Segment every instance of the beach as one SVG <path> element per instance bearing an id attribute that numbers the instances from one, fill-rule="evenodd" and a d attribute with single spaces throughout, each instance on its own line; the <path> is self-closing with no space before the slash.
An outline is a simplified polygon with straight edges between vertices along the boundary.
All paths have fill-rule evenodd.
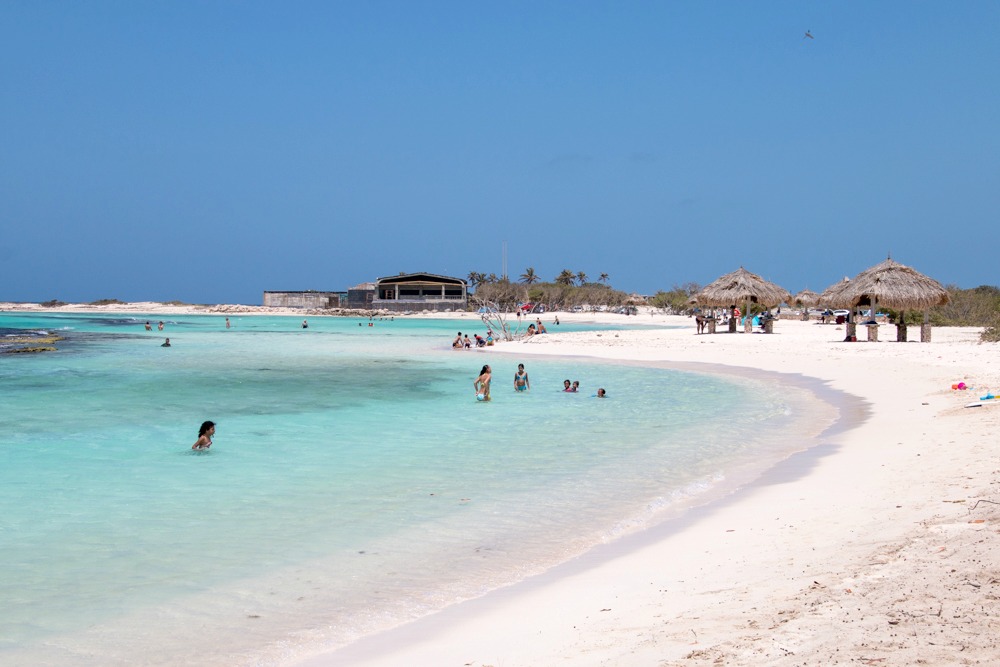
<path id="1" fill-rule="evenodd" d="M 804 435 L 801 450 L 729 495 L 653 527 L 601 545 L 551 570 L 349 645 L 307 655 L 291 646 L 280 664 L 313 667 L 340 665 L 515 666 L 544 665 L 826 665 L 830 664 L 927 665 L 995 664 L 1000 661 L 1000 558 L 996 554 L 1000 538 L 1000 446 L 995 437 L 1000 409 L 987 400 L 982 407 L 962 407 L 1000 384 L 995 344 L 979 344 L 977 328 L 935 328 L 932 343 L 888 343 L 886 326 L 880 343 L 844 343 L 844 326 L 781 319 L 773 333 L 696 335 L 694 319 L 643 312 L 636 317 L 598 313 L 558 313 L 560 320 L 677 325 L 675 329 L 560 332 L 551 313 L 540 316 L 550 333 L 472 353 L 530 365 L 532 356 L 577 357 L 769 379 L 777 383 L 809 386 L 841 413 L 835 426 L 817 437 Z M 105 308 L 113 312 L 226 314 L 238 307 L 186 308 L 145 303 L 128 310 L 119 304 Z M 733 439 L 744 437 L 739 424 L 710 424 L 730 431 Z M 469 325 L 480 322 L 476 314 L 446 314 Z M 96 312 L 105 306 L 65 306 L 66 312 Z M 275 311 L 241 306 L 247 314 Z M 610 384 L 607 400 L 615 401 L 616 387 Z M 959 381 L 973 388 L 952 390 Z M 7 311 L 23 306 L 0 304 Z"/>
<path id="2" fill-rule="evenodd" d="M 858 398 L 846 403 L 841 425 L 730 497 L 639 535 L 605 546 L 552 571 L 346 648 L 292 663 L 312 667 L 331 665 L 437 665 L 513 667 L 535 665 L 818 665 L 841 664 L 908 665 L 996 664 L 1000 659 L 1000 556 L 1000 446 L 995 437 L 1000 408 L 963 408 L 988 388 L 1000 386 L 995 344 L 979 344 L 978 329 L 936 328 L 931 343 L 843 343 L 844 327 L 789 320 L 777 322 L 774 335 L 742 334 L 695 335 L 693 319 L 646 317 L 689 323 L 688 329 L 607 333 L 549 334 L 498 348 L 519 355 L 574 355 L 657 364 L 713 364 L 740 373 L 759 371 L 819 379 L 832 390 Z M 962 392 L 950 388 L 960 381 L 974 388 Z"/>

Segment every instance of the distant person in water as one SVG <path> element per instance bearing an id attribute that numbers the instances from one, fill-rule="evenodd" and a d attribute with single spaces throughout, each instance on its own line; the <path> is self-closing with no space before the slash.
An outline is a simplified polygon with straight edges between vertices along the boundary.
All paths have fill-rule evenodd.
<path id="1" fill-rule="evenodd" d="M 228 330 L 231 326 L 230 321 L 228 317 L 226 317 L 225 320 L 225 325 Z"/>
<path id="2" fill-rule="evenodd" d="M 565 379 L 567 380 L 564 380 L 564 387 L 563 392 L 571 392 L 572 390 L 571 386 L 571 382 L 569 379 Z"/>
<path id="3" fill-rule="evenodd" d="M 152 327 L 150 322 L 148 320 L 145 324 L 145 330 L 148 331 L 152 331 Z"/>
<path id="4" fill-rule="evenodd" d="M 159 321 L 158 326 L 158 330 L 161 331 L 164 329 L 164 323 L 163 321 Z"/>
<path id="5" fill-rule="evenodd" d="M 570 391 L 574 393 L 578 392 L 579 388 L 579 381 L 573 381 Z"/>
<path id="6" fill-rule="evenodd" d="M 170 339 L 168 338 L 166 338 L 164 343 L 160 346 L 163 347 L 171 347 Z"/>
<path id="7" fill-rule="evenodd" d="M 597 391 L 596 397 L 601 398 L 605 398 L 606 396 L 606 392 L 604 388 L 599 388 Z"/>
<path id="8" fill-rule="evenodd" d="M 307 320 L 304 319 L 302 323 L 302 328 L 304 329 L 308 328 L 308 324 Z"/>
<path id="9" fill-rule="evenodd" d="M 530 390 L 530 383 L 528 375 L 525 370 L 524 363 L 518 364 L 517 371 L 514 377 L 514 385 L 515 391 L 521 392 Z"/>
<path id="10" fill-rule="evenodd" d="M 212 438 L 215 433 L 215 423 L 211 421 L 204 421 L 200 428 L 198 438 L 192 447 L 193 450 L 206 450 L 210 448 L 212 444 Z"/>
<path id="11" fill-rule="evenodd" d="M 456 349 L 461 349 L 463 345 L 462 337 L 462 333 L 459 331 L 457 335 L 452 344 L 452 347 Z"/>
<path id="12" fill-rule="evenodd" d="M 474 382 L 474 388 L 477 400 L 482 401 L 490 401 L 491 369 L 489 365 L 484 365 L 479 375 Z"/>

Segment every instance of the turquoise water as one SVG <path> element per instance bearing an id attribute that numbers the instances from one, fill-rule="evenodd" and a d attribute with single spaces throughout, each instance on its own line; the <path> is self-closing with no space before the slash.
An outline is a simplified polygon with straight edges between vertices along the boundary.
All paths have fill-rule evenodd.
<path id="1" fill-rule="evenodd" d="M 471 351 L 449 349 L 456 330 L 485 333 L 476 321 L 398 319 L 378 321 L 314 317 L 304 331 L 299 317 L 229 317 L 234 327 L 226 331 L 222 316 L 169 316 L 163 332 L 154 330 L 159 316 L 24 315 L 0 313 L 0 330 L 57 331 L 66 337 L 54 353 L 0 356 L 2 392 L 0 463 L 0 601 L 0 663 L 29 665 L 188 664 L 280 664 L 312 645 L 332 646 L 535 574 L 590 547 L 673 514 L 786 454 L 794 444 L 771 436 L 802 416 L 804 398 L 768 383 L 572 359 L 528 359 L 531 393 L 512 392 L 516 344 Z M 476 403 L 471 383 L 485 362 L 494 368 L 493 402 Z M 215 444 L 208 452 L 191 452 L 201 421 L 217 421 Z M 562 379 L 580 379 L 581 394 L 562 394 Z M 609 399 L 592 398 L 597 386 L 607 387 Z"/>

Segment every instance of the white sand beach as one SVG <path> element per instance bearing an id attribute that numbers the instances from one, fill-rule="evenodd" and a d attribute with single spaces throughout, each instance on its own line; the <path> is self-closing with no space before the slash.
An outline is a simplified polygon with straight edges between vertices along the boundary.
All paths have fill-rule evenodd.
<path id="1" fill-rule="evenodd" d="M 831 388 L 863 399 L 867 409 L 843 417 L 852 427 L 821 437 L 814 449 L 795 456 L 725 500 L 688 513 L 685 518 L 601 548 L 551 572 L 347 647 L 294 663 L 314 667 L 338 665 L 504 667 L 551 665 L 914 665 L 1000 664 L 1000 445 L 996 437 L 1000 407 L 963 408 L 987 388 L 1000 388 L 996 344 L 979 344 L 978 329 L 937 328 L 930 343 L 843 343 L 843 326 L 781 320 L 772 334 L 696 335 L 693 319 L 645 315 L 625 321 L 680 323 L 685 329 L 562 334 L 544 318 L 551 334 L 500 346 L 500 353 L 577 355 L 652 363 L 706 363 L 819 378 Z M 950 389 L 961 380 L 975 389 L 964 392 Z"/>
<path id="2" fill-rule="evenodd" d="M 548 665 L 1000 665 L 1000 443 L 996 437 L 1000 408 L 988 401 L 981 407 L 963 408 L 988 390 L 1000 390 L 1000 364 L 995 343 L 980 344 L 978 328 L 935 328 L 932 343 L 843 343 L 844 327 L 781 319 L 773 333 L 696 335 L 693 319 L 644 313 L 638 317 L 558 313 L 560 320 L 593 319 L 631 324 L 676 324 L 678 329 L 561 333 L 549 313 L 542 318 L 551 333 L 477 352 L 525 360 L 530 355 L 570 355 L 661 365 L 710 364 L 713 371 L 779 373 L 793 382 L 807 376 L 856 399 L 842 402 L 841 428 L 803 442 L 803 450 L 723 500 L 687 512 L 684 517 L 600 547 L 549 572 L 344 647 L 307 657 L 290 651 L 287 662 L 302 667 L 352 666 L 517 667 Z M 236 312 L 225 307 L 164 311 L 155 304 L 139 304 L 133 312 Z M 960 380 L 973 388 L 964 392 L 951 389 Z M 474 313 L 447 316 L 479 322 Z M 891 327 L 882 328 L 882 338 L 896 338 Z M 244 307 L 246 313 L 278 311 Z"/>

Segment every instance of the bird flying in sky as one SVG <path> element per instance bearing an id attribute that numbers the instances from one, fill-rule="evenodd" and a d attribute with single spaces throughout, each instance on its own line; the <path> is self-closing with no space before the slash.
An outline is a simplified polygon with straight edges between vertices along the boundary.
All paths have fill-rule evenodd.
<path id="1" fill-rule="evenodd" d="M 814 39 L 813 35 L 812 35 L 810 30 L 807 30 L 803 38 Z"/>

